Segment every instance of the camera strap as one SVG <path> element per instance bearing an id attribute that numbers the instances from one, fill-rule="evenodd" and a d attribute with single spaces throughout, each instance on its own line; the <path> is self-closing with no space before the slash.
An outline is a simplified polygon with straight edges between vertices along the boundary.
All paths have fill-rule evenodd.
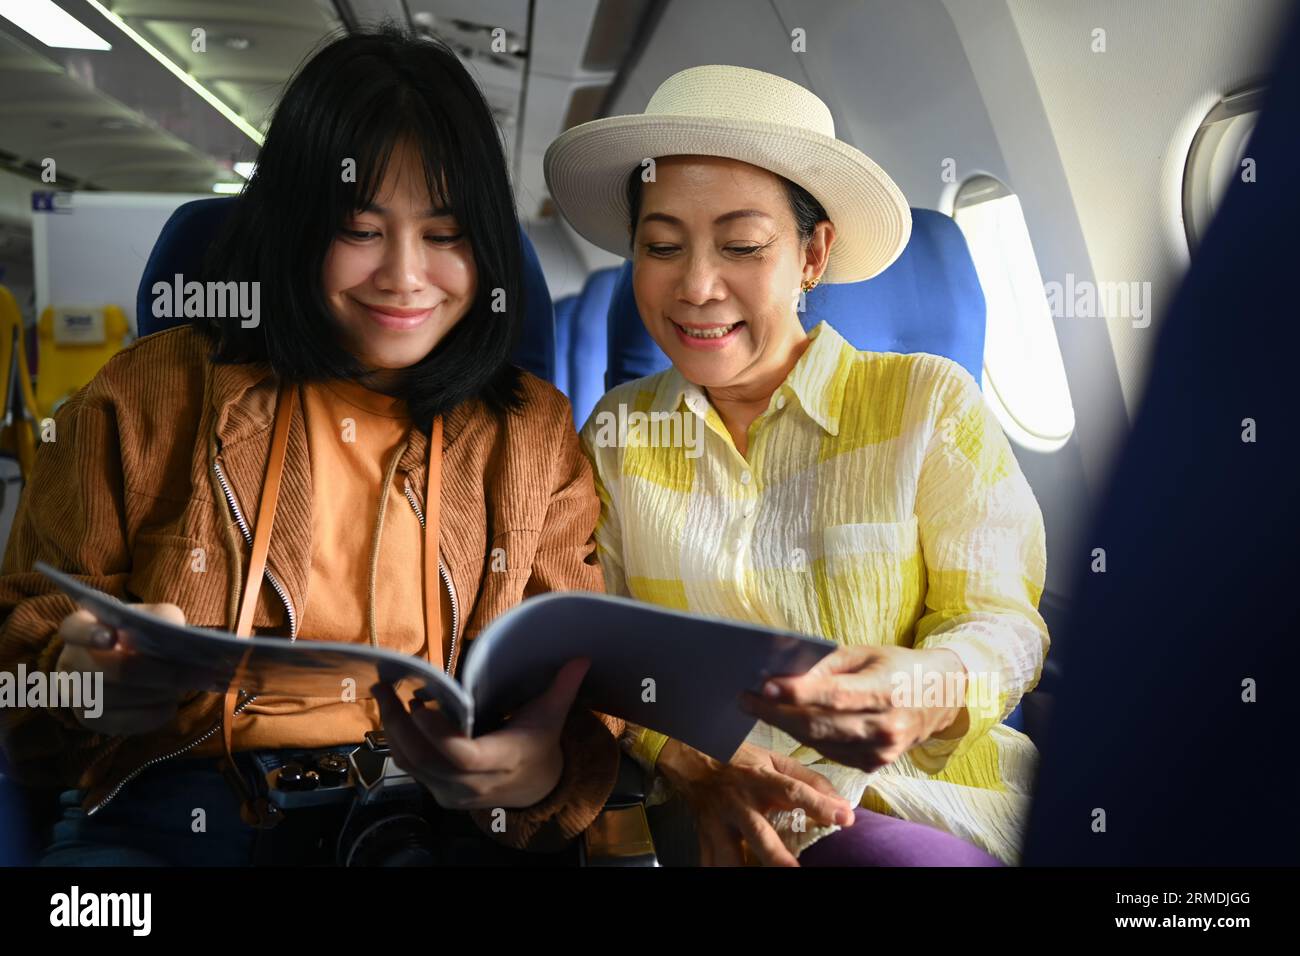
<path id="1" fill-rule="evenodd" d="M 286 455 L 289 429 L 298 394 L 297 384 L 283 383 L 279 392 L 265 479 L 254 530 L 250 562 L 241 598 L 235 633 L 240 637 L 251 637 L 257 598 L 264 573 Z M 444 665 L 438 549 L 440 521 L 440 502 L 443 425 L 441 415 L 433 419 L 428 445 L 423 546 L 423 605 L 427 655 L 430 662 L 441 669 Z M 246 823 L 261 828 L 274 826 L 283 814 L 266 799 L 253 794 L 235 763 L 232 749 L 234 715 L 239 691 L 237 674 L 228 687 L 223 700 L 222 733 L 224 753 L 223 770 L 242 798 L 241 816 Z"/>

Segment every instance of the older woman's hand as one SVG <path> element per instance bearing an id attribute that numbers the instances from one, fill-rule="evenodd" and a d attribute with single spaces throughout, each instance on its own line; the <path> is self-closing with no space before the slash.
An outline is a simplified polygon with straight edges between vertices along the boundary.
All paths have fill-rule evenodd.
<path id="1" fill-rule="evenodd" d="M 577 659 L 563 666 L 548 690 L 512 715 L 503 729 L 471 739 L 459 732 L 443 714 L 414 700 L 409 713 L 390 687 L 381 684 L 373 688 L 394 761 L 430 791 L 439 805 L 447 809 L 519 808 L 533 805 L 550 794 L 558 784 L 564 767 L 560 738 L 569 711 L 591 662 Z"/>
<path id="2" fill-rule="evenodd" d="M 802 810 L 810 823 L 853 825 L 853 809 L 826 778 L 789 757 L 744 743 L 728 763 L 724 764 L 676 740 L 669 740 L 660 755 L 656 766 L 692 808 L 699 840 L 701 866 L 745 864 L 745 846 L 763 865 L 798 866 L 797 860 L 786 848 L 765 814 L 774 810 Z"/>
<path id="3" fill-rule="evenodd" d="M 914 746 L 932 737 L 951 738 L 964 734 L 970 722 L 965 705 L 966 672 L 959 657 L 947 648 L 923 649 L 890 646 L 884 647 L 842 647 L 825 658 L 802 676 L 772 678 L 765 684 L 763 695 L 743 694 L 742 707 L 762 720 L 782 730 L 836 762 L 870 772 L 893 762 Z"/>

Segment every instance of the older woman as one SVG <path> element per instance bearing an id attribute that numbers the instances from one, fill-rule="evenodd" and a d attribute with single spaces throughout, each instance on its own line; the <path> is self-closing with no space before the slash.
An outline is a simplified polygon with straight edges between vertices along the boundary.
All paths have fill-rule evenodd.
<path id="1" fill-rule="evenodd" d="M 749 854 L 768 864 L 987 865 L 1015 861 L 1037 752 L 1027 737 L 999 722 L 1037 681 L 1049 639 L 1036 608 L 1045 576 L 1044 531 L 1037 503 L 973 378 L 954 362 L 934 355 L 859 352 L 824 322 L 806 333 L 798 315 L 801 288 L 872 278 L 897 258 L 911 233 L 908 203 L 889 177 L 860 151 L 836 139 L 829 110 L 813 93 L 779 77 L 737 67 L 705 66 L 680 72 L 661 85 L 643 114 L 604 119 L 569 130 L 545 157 L 548 184 L 563 213 L 583 236 L 612 251 L 632 250 L 634 293 L 646 329 L 673 362 L 670 370 L 617 387 L 603 398 L 583 432 L 603 506 L 597 537 L 608 590 L 666 606 L 826 636 L 843 646 L 808 676 L 773 682 L 745 705 L 763 719 L 732 761 L 722 764 L 646 728 L 628 728 L 623 742 L 693 809 L 702 863 L 740 862 Z M 682 417 L 681 434 L 703 436 L 678 448 L 597 428 L 620 408 Z"/>

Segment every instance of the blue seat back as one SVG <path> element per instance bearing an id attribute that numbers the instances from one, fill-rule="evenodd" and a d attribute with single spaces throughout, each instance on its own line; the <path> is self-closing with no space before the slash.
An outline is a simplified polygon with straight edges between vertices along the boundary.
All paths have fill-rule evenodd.
<path id="1" fill-rule="evenodd" d="M 567 366 L 565 390 L 571 400 L 576 424 L 580 428 L 605 390 L 604 386 L 607 357 L 608 312 L 620 271 L 617 266 L 591 273 L 575 303 L 567 348 L 557 352 L 557 362 Z"/>
<path id="2" fill-rule="evenodd" d="M 239 197 L 219 197 L 188 202 L 177 208 L 165 224 L 147 262 L 137 293 L 137 323 L 139 335 L 143 336 L 186 322 L 184 318 L 157 318 L 152 309 L 154 283 L 159 281 L 172 282 L 175 275 L 192 276 L 200 273 L 204 255 Z M 513 360 L 520 366 L 548 381 L 554 380 L 555 345 L 552 302 L 539 261 L 528 237 L 521 231 L 524 306 L 525 310 L 522 334 Z"/>
<path id="3" fill-rule="evenodd" d="M 569 365 L 566 359 L 570 349 L 573 335 L 573 322 L 580 294 L 573 294 L 554 301 L 555 358 L 555 376 L 552 384 L 572 399 L 569 377 Z"/>
<path id="4" fill-rule="evenodd" d="M 856 348 L 875 351 L 924 352 L 945 356 L 964 366 L 980 382 L 985 332 L 985 300 L 963 233 L 949 216 L 930 210 L 912 209 L 913 225 L 910 241 L 898 259 L 882 274 L 866 282 L 819 286 L 807 295 L 801 321 L 808 330 L 825 319 Z M 667 358 L 650 337 L 640 319 L 633 296 L 630 263 L 625 263 L 619 274 L 609 313 L 607 388 L 656 372 L 670 365 Z"/>

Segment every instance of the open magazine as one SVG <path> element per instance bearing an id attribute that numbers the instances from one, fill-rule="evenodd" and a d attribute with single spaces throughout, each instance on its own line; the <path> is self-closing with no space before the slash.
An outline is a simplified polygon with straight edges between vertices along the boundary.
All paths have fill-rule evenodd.
<path id="1" fill-rule="evenodd" d="M 743 623 L 705 618 L 617 597 L 585 592 L 552 593 L 530 598 L 497 618 L 469 644 L 459 681 L 421 658 L 367 645 L 260 637 L 240 638 L 230 632 L 173 624 L 88 586 L 40 561 L 35 566 L 77 603 L 107 625 L 128 631 L 134 652 L 166 662 L 178 671 L 178 688 L 223 692 L 231 682 L 250 692 L 316 697 L 367 698 L 376 682 L 411 688 L 415 695 L 434 702 L 469 736 L 493 730 L 512 711 L 543 692 L 566 661 L 584 656 L 592 661 L 580 695 L 591 708 L 662 732 L 722 761 L 730 758 L 757 721 L 738 706 L 741 691 L 758 691 L 769 675 L 802 674 L 837 646 L 825 640 Z"/>

